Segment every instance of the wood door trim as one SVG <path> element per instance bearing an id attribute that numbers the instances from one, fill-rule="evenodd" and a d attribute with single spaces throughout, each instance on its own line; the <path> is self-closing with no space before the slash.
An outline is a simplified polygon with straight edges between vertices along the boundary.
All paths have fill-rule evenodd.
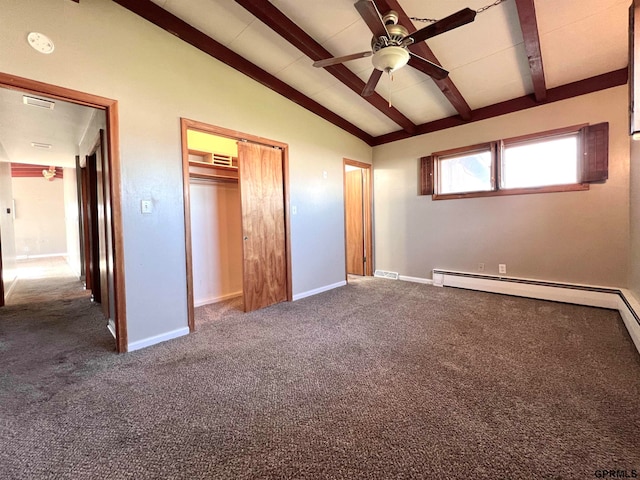
<path id="1" fill-rule="evenodd" d="M 121 184 L 118 102 L 112 99 L 37 81 L 0 72 L 0 87 L 41 95 L 106 111 L 108 153 L 107 160 L 110 166 L 111 188 L 112 227 L 114 254 L 114 266 L 115 306 L 114 319 L 116 334 L 116 348 L 119 353 L 126 352 L 128 347 L 126 316 L 126 299 L 124 265 L 124 241 L 122 221 Z"/>
<path id="2" fill-rule="evenodd" d="M 288 144 L 270 139 L 185 118 L 181 118 L 182 158 L 183 191 L 185 224 L 185 244 L 188 304 L 188 325 L 191 333 L 195 330 L 193 283 L 193 271 L 192 248 L 190 194 L 189 175 L 189 151 L 187 141 L 187 130 L 193 130 L 241 141 L 246 140 L 252 142 L 282 149 L 284 194 L 285 224 L 286 271 L 287 275 L 286 283 L 287 301 L 293 301 L 292 280 L 291 248 L 290 206 L 289 169 Z"/>
<path id="3" fill-rule="evenodd" d="M 190 193 L 189 155 L 187 137 L 187 133 L 188 129 L 192 128 L 188 120 L 181 118 L 181 137 L 183 188 L 184 215 L 185 223 L 185 246 L 186 266 L 187 288 L 188 327 L 190 332 L 195 331 L 193 280 L 192 245 L 191 222 Z"/>
<path id="4" fill-rule="evenodd" d="M 366 256 L 367 260 L 365 264 L 365 276 L 372 276 L 374 271 L 373 266 L 374 262 L 373 247 L 372 221 L 373 203 L 373 186 L 372 165 L 364 162 L 343 158 L 343 200 L 345 200 L 346 182 L 345 168 L 347 165 L 363 169 L 363 197 L 366 199 L 364 211 L 364 236 Z M 344 201 L 344 217 L 345 223 L 344 232 L 345 254 L 345 281 L 348 277 L 347 248 L 347 227 L 346 222 L 347 210 L 346 201 Z"/>

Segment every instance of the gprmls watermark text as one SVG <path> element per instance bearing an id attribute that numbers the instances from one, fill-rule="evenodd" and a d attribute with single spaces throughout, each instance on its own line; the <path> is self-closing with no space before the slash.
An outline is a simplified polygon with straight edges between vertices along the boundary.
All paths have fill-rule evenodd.
<path id="1" fill-rule="evenodd" d="M 634 469 L 626 470 L 628 469 L 603 469 L 599 470 L 596 470 L 594 474 L 595 478 L 615 479 L 634 478 L 638 478 L 639 476 L 638 470 Z"/>

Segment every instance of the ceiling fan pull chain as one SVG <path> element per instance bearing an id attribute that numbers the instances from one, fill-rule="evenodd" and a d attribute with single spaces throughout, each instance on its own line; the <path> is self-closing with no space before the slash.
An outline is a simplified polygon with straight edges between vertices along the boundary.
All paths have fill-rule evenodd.
<path id="1" fill-rule="evenodd" d="M 392 91 L 391 84 L 393 80 L 393 75 L 391 71 L 389 71 L 388 74 L 389 79 L 388 84 L 388 93 L 389 102 L 388 104 L 390 109 L 392 106 Z"/>

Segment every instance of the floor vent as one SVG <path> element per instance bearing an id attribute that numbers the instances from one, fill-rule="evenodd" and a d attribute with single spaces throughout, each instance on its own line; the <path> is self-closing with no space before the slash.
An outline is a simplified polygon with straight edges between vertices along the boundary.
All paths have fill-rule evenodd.
<path id="1" fill-rule="evenodd" d="M 381 270 L 375 270 L 374 276 L 376 277 L 392 279 L 397 280 L 399 276 L 398 272 L 393 272 Z"/>

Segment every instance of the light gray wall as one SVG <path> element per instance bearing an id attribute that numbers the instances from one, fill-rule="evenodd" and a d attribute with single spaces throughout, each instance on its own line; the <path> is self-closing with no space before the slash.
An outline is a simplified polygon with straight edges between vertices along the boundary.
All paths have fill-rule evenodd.
<path id="1" fill-rule="evenodd" d="M 3 275 L 5 294 L 10 288 L 17 275 L 13 210 L 13 196 L 12 189 L 11 168 L 10 163 L 5 162 L 0 159 L 0 240 L 2 253 Z M 0 143 L 0 155 L 2 155 L 4 150 Z M 7 213 L 7 209 L 10 209 L 10 213 Z"/>
<path id="2" fill-rule="evenodd" d="M 478 263 L 485 263 L 487 274 L 498 274 L 498 263 L 507 263 L 507 274 L 511 276 L 619 287 L 625 287 L 628 279 L 629 241 L 629 140 L 627 133 L 627 87 L 618 87 L 576 98 L 380 146 L 374 148 L 375 230 L 376 268 L 394 271 L 410 276 L 430 278 L 433 267 L 472 272 L 477 271 Z M 610 122 L 609 178 L 605 184 L 593 184 L 589 191 L 433 201 L 430 196 L 418 196 L 418 159 L 432 152 L 584 123 L 593 123 Z"/>
<path id="3" fill-rule="evenodd" d="M 341 130 L 113 3 L 105 0 L 83 0 L 79 4 L 65 0 L 34 0 L 27 2 L 0 0 L 1 68 L 5 72 L 119 100 L 125 265 L 128 333 L 130 343 L 184 327 L 187 323 L 185 248 L 179 117 L 184 117 L 288 143 L 290 147 L 291 204 L 297 206 L 298 214 L 292 218 L 293 291 L 298 294 L 344 280 L 344 232 L 342 186 L 342 157 L 371 162 L 371 147 Z M 27 45 L 26 37 L 29 31 L 39 31 L 51 37 L 57 46 L 50 56 L 38 54 Z M 152 199 L 154 211 L 152 215 L 140 215 L 141 199 Z"/>
<path id="4" fill-rule="evenodd" d="M 633 292 L 636 298 L 640 300 L 640 141 L 631 141 L 631 158 L 630 177 L 631 199 L 630 222 L 631 237 L 630 248 L 630 262 L 629 289 Z"/>
<path id="5" fill-rule="evenodd" d="M 15 219 L 14 223 L 15 235 L 15 245 L 18 258 L 25 257 L 49 255 L 66 255 L 67 248 L 65 214 L 64 185 L 63 180 L 58 178 L 50 182 L 42 176 L 38 177 L 27 177 L 13 178 L 12 182 L 13 194 L 15 202 Z"/>

